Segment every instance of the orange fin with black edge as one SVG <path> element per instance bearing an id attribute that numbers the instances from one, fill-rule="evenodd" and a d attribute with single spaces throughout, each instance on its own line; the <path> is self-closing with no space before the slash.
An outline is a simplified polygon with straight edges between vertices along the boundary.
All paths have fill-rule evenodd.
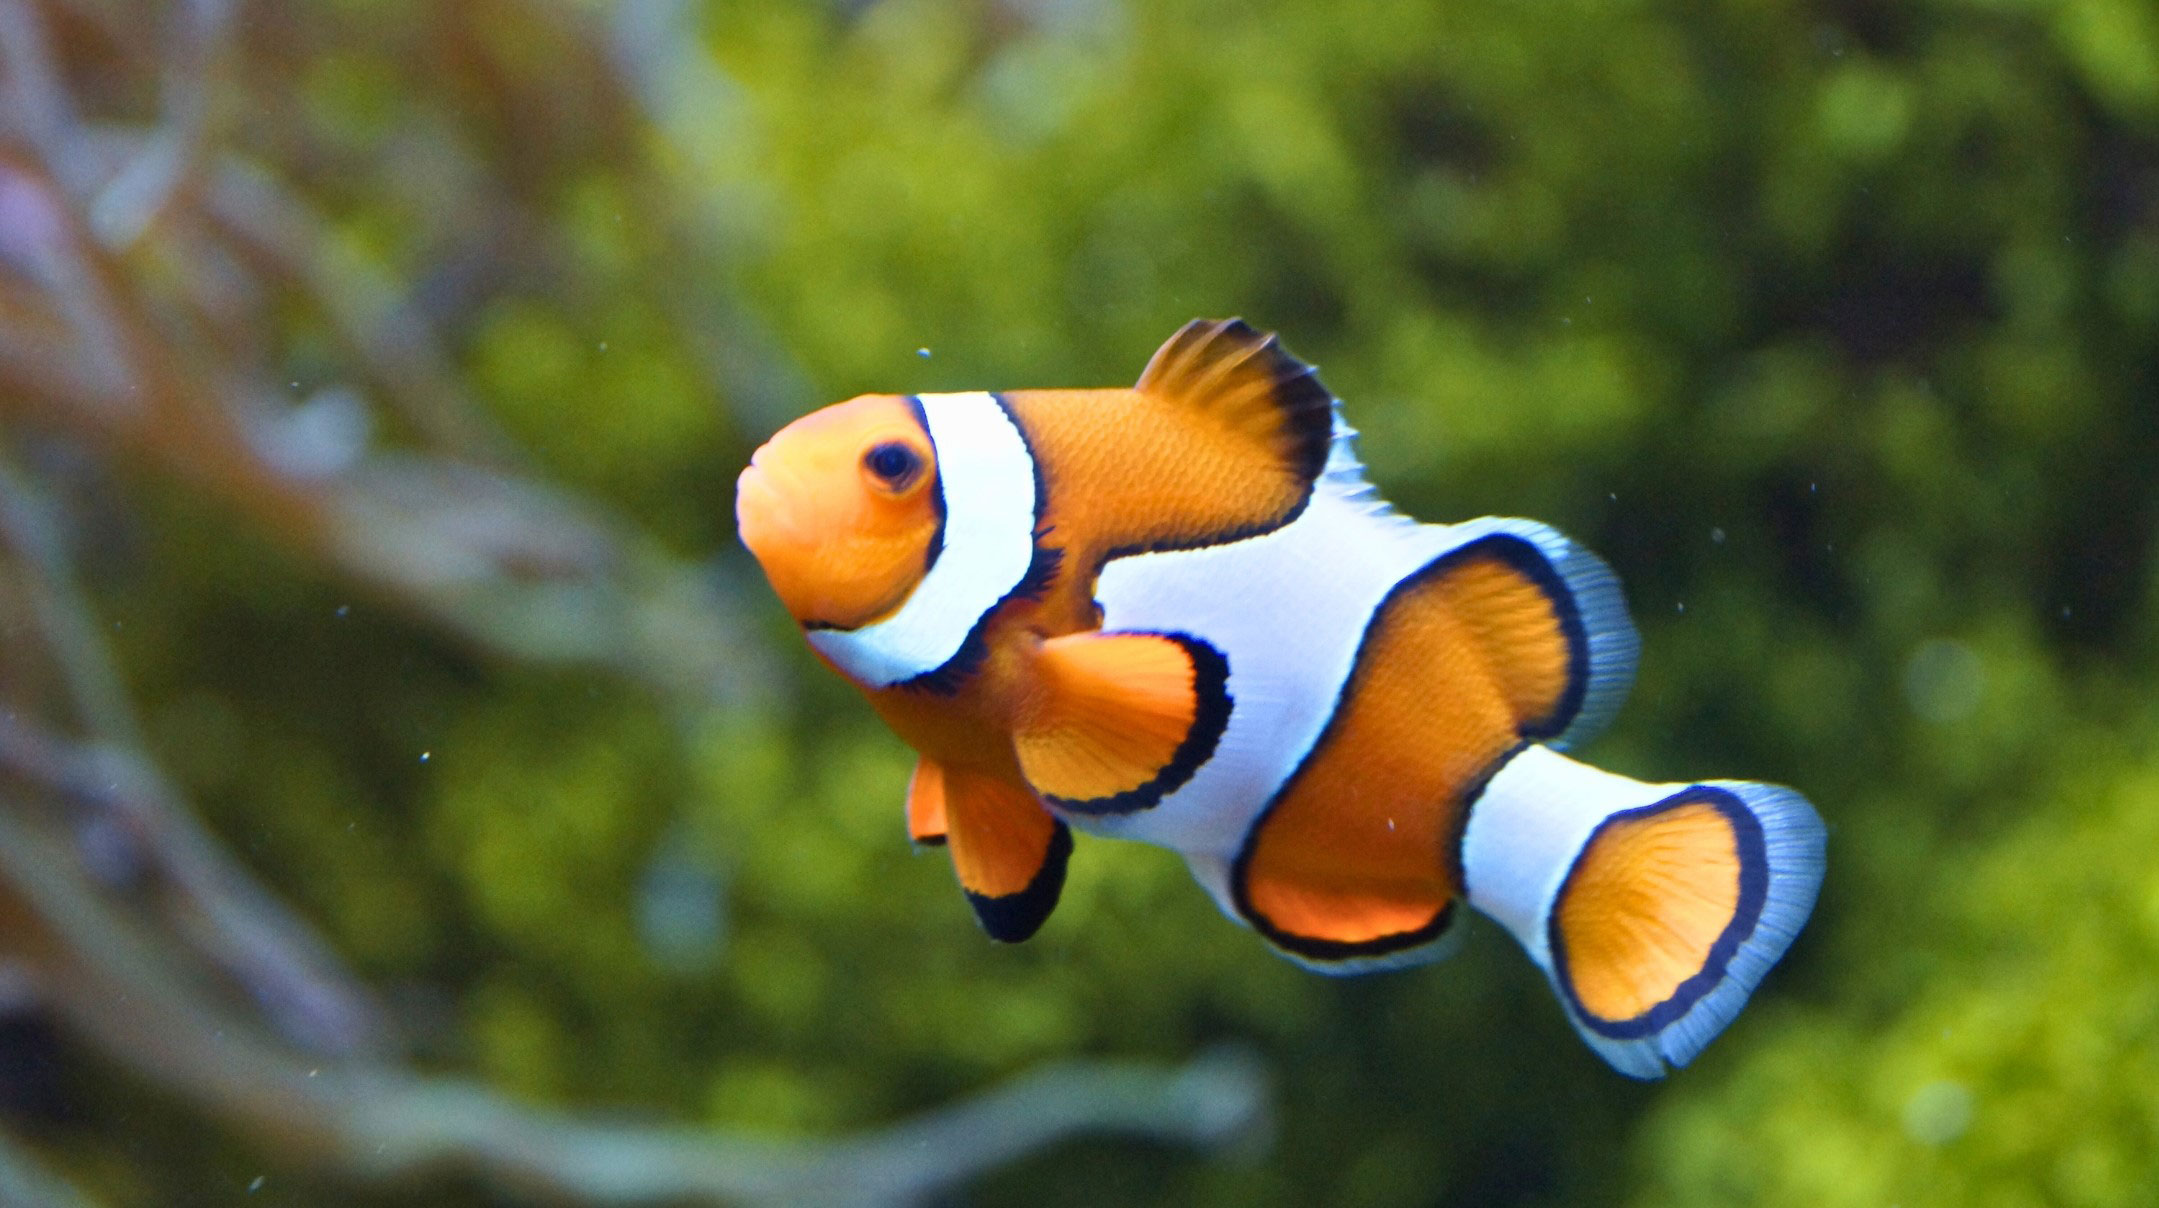
<path id="1" fill-rule="evenodd" d="M 1333 434 L 1333 399 L 1308 365 L 1286 351 L 1272 334 L 1257 331 L 1239 318 L 1190 321 L 1156 351 L 1134 388 L 1144 395 L 1214 416 L 1232 430 L 1246 433 L 1275 451 L 1306 483 L 1317 478 L 1326 463 Z"/>
<path id="2" fill-rule="evenodd" d="M 1043 641 L 1035 664 L 1042 697 L 1034 716 L 1015 732 L 1014 742 L 1022 773 L 1035 791 L 1058 809 L 1085 814 L 1127 813 L 1151 807 L 1186 782 L 1212 754 L 1228 722 L 1227 662 L 1215 647 L 1182 633 L 1095 633 L 1065 635 Z"/>
<path id="3" fill-rule="evenodd" d="M 948 846 L 958 879 L 984 930 L 996 941 L 1015 943 L 1031 937 L 1053 911 L 1063 887 L 1072 841 L 1068 826 L 1051 815 L 1027 788 L 993 777 L 951 768 L 939 768 Z"/>
<path id="4" fill-rule="evenodd" d="M 940 846 L 947 842 L 947 824 L 945 798 L 944 773 L 940 765 L 925 757 L 919 760 L 909 782 L 907 806 L 907 823 L 910 840 L 917 845 Z"/>
<path id="5" fill-rule="evenodd" d="M 1640 645 L 1615 577 L 1601 560 L 1550 527 L 1524 520 L 1485 518 L 1458 527 L 1477 534 L 1418 574 L 1456 617 L 1507 704 L 1522 738 L 1566 749 L 1600 732 L 1631 686 Z"/>
<path id="6" fill-rule="evenodd" d="M 1535 744 L 1516 754 L 1490 779 L 1472 809 L 1460 848 L 1468 900 L 1507 928 L 1549 978 L 1571 1022 L 1585 1041 L 1617 1069 L 1637 1078 L 1654 1078 L 1692 1059 L 1733 1020 L 1768 970 L 1783 956 L 1811 912 L 1823 874 L 1826 832 L 1807 800 L 1786 788 L 1742 780 L 1653 785 L 1596 769 Z"/>

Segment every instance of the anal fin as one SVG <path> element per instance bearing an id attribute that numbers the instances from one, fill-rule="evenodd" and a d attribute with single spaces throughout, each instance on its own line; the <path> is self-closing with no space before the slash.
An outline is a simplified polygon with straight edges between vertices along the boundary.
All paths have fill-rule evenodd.
<path id="1" fill-rule="evenodd" d="M 1213 646 L 1187 635 L 1155 633 L 1080 633 L 1045 640 L 1036 659 L 1042 695 L 1030 719 L 1015 732 L 1015 749 L 1024 776 L 1037 793 L 1058 808 L 1078 813 L 1125 813 L 1151 807 L 1183 784 L 1212 754 L 1228 722 L 1227 662 Z"/>
<path id="2" fill-rule="evenodd" d="M 916 786 L 925 783 L 924 769 L 933 769 L 942 800 L 947 844 L 959 882 L 985 931 L 995 940 L 1017 943 L 1033 936 L 1054 909 L 1063 885 L 1072 842 L 1068 826 L 1051 815 L 1025 787 L 994 777 L 935 765 L 925 759 L 917 769 Z"/>

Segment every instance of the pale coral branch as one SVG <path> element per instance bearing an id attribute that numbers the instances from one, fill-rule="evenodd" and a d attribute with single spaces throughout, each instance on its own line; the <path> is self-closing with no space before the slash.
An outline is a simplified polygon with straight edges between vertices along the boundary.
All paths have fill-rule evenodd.
<path id="1" fill-rule="evenodd" d="M 213 139 L 217 106 L 229 83 L 232 62 L 227 38 L 237 0 L 186 0 L 172 36 L 180 48 L 163 70 L 165 121 L 126 165 L 102 185 L 89 209 L 90 225 L 105 245 L 118 251 L 132 247 L 160 222 L 179 194 L 196 180 Z"/>
<path id="2" fill-rule="evenodd" d="M 25 1147 L 0 1130 L 0 1203 L 13 1208 L 92 1208 L 92 1201 L 61 1176 L 49 1170 Z"/>
<path id="3" fill-rule="evenodd" d="M 367 376 L 433 446 L 456 455 L 494 465 L 516 461 L 511 442 L 456 384 L 438 339 L 415 307 L 382 280 L 368 273 L 335 270 L 321 250 L 330 243 L 320 221 L 304 204 L 261 172 L 234 159 L 225 159 L 206 174 L 202 216 L 230 239 L 233 247 L 265 277 L 307 300 L 324 318 Z"/>
<path id="4" fill-rule="evenodd" d="M 49 519 L 49 507 L 0 448 L 0 549 L 10 556 L 34 611 L 38 638 L 68 691 L 77 722 L 95 737 L 91 744 L 69 744 L 17 717 L 0 718 L 0 766 L 42 779 L 71 799 L 98 807 L 97 818 L 114 826 L 158 888 L 172 897 L 172 913 L 184 925 L 186 937 L 269 1009 L 288 1035 L 330 1051 L 348 1051 L 370 1042 L 380 1031 L 366 997 L 317 936 L 256 883 L 199 824 L 193 813 L 171 790 L 147 753 L 124 685 L 86 602 L 77 593 L 66 547 Z"/>
<path id="5" fill-rule="evenodd" d="M 0 906 L 6 945 L 29 967 L 59 1019 L 111 1056 L 286 1158 L 376 1180 L 458 1168 L 525 1193 L 585 1204 L 735 1203 L 908 1204 L 922 1201 L 1015 1158 L 1076 1135 L 1121 1134 L 1213 1148 L 1247 1139 L 1266 1122 L 1266 1082 L 1248 1057 L 1220 1053 L 1167 1069 L 1127 1063 L 1071 1063 L 1038 1070 L 971 1101 L 899 1125 L 839 1141 L 778 1141 L 717 1129 L 594 1121 L 517 1105 L 474 1083 L 414 1075 L 399 1067 L 364 1061 L 330 1063 L 298 1055 L 202 996 L 193 978 L 117 916 L 98 889 L 81 878 L 63 842 L 38 827 L 25 803 L 0 795 Z"/>

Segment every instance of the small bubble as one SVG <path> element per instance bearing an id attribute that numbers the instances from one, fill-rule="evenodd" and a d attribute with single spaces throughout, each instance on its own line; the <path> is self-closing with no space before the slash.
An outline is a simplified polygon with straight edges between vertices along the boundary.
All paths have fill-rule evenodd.
<path id="1" fill-rule="evenodd" d="M 266 1181 L 266 1176 L 258 1175 L 249 1184 L 247 1190 L 250 1194 L 257 1192 L 262 1189 Z"/>
<path id="2" fill-rule="evenodd" d="M 1682 615 L 1685 611 L 1686 606 L 1683 601 L 1676 602 L 1676 611 Z"/>
<path id="3" fill-rule="evenodd" d="M 431 759 L 431 751 L 424 751 L 420 753 L 419 760 L 422 763 L 428 763 Z"/>
<path id="4" fill-rule="evenodd" d="M 597 346 L 598 350 L 603 353 L 609 350 L 608 342 L 603 340 L 599 342 Z"/>
<path id="5" fill-rule="evenodd" d="M 916 350 L 916 354 L 919 358 L 926 359 L 931 358 L 932 354 L 931 350 L 927 347 L 921 347 Z"/>
<path id="6" fill-rule="evenodd" d="M 2062 605 L 2059 611 L 2060 618 L 2066 620 L 2070 619 L 2072 615 L 2072 610 L 2070 605 Z"/>
<path id="7" fill-rule="evenodd" d="M 1713 544 L 1722 545 L 1726 542 L 1727 536 L 1726 532 L 1720 527 L 1713 527 L 1710 531 L 1710 539 Z"/>
<path id="8" fill-rule="evenodd" d="M 1809 494 L 1818 493 L 1818 483 L 1809 483 Z"/>
<path id="9" fill-rule="evenodd" d="M 1608 499 L 1616 504 L 1617 498 L 1616 492 L 1608 493 Z"/>
<path id="10" fill-rule="evenodd" d="M 350 613 L 350 605 L 339 605 L 335 610 L 335 617 L 342 619 L 348 617 Z"/>

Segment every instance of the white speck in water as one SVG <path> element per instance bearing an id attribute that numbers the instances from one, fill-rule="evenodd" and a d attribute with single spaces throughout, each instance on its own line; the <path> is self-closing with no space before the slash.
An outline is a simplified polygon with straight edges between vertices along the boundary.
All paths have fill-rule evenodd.
<path id="1" fill-rule="evenodd" d="M 1608 496 L 1609 501 L 1616 503 L 1617 499 L 1616 492 L 1610 492 Z"/>
<path id="2" fill-rule="evenodd" d="M 1818 493 L 1818 483 L 1810 483 L 1809 488 L 1810 494 Z"/>
<path id="3" fill-rule="evenodd" d="M 600 341 L 597 346 L 599 351 L 603 353 L 607 351 L 609 346 L 607 341 Z"/>
<path id="4" fill-rule="evenodd" d="M 2070 605 L 2063 605 L 2060 609 L 2060 617 L 2064 620 L 2070 619 L 2072 615 L 2072 610 Z"/>
<path id="5" fill-rule="evenodd" d="M 319 1068 L 314 1069 L 310 1069 L 307 1076 L 313 1078 L 319 1075 Z"/>
<path id="6" fill-rule="evenodd" d="M 419 760 L 422 763 L 428 763 L 431 759 L 431 751 L 424 751 L 420 753 Z"/>
<path id="7" fill-rule="evenodd" d="M 1678 601 L 1675 605 L 1677 613 L 1684 614 L 1686 606 L 1683 601 Z"/>
<path id="8" fill-rule="evenodd" d="M 1391 817 L 1386 820 L 1387 829 L 1391 832 L 1396 831 L 1396 821 Z"/>
<path id="9" fill-rule="evenodd" d="M 1725 544 L 1727 537 L 1726 531 L 1719 527 L 1713 527 L 1710 531 L 1710 539 L 1713 544 L 1720 545 Z"/>
<path id="10" fill-rule="evenodd" d="M 916 355 L 923 359 L 929 359 L 932 355 L 932 351 L 927 347 L 921 347 L 916 350 Z"/>
<path id="11" fill-rule="evenodd" d="M 1942 725 L 1965 720 L 1977 709 L 1985 694 L 1986 680 L 1984 661 L 1969 645 L 1952 639 L 1938 638 L 1923 642 L 1909 655 L 1904 670 L 1903 685 L 1909 705 L 1920 718 Z"/>
<path id="12" fill-rule="evenodd" d="M 250 1183 L 247 1189 L 250 1194 L 254 1193 L 262 1189 L 266 1181 L 266 1176 L 258 1175 Z"/>
<path id="13" fill-rule="evenodd" d="M 341 619 L 349 616 L 350 612 L 350 605 L 339 605 L 335 611 L 335 616 Z"/>
<path id="14" fill-rule="evenodd" d="M 1923 1144 L 1938 1146 L 1954 1141 L 1966 1132 L 1974 1117 L 1974 1099 L 1970 1090 L 1960 1083 L 1946 1079 L 1930 1082 L 1918 1088 L 1906 1103 L 1901 1116 L 1904 1128 L 1911 1138 Z"/>

